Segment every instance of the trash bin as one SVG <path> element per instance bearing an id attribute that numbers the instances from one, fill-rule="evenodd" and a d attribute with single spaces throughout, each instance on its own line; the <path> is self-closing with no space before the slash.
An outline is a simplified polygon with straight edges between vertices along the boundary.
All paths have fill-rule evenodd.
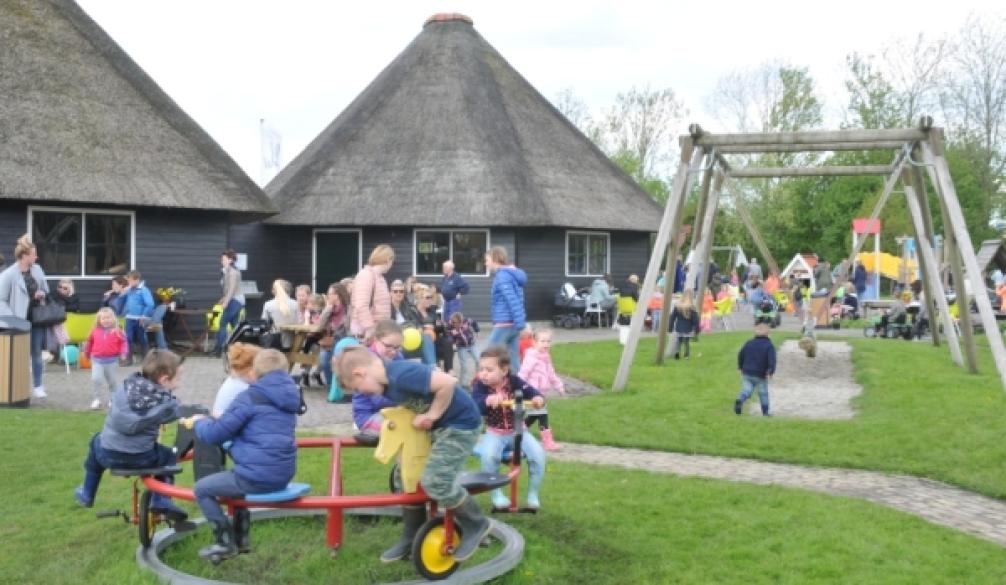
<path id="1" fill-rule="evenodd" d="M 0 407 L 28 407 L 30 403 L 31 380 L 30 375 L 30 334 L 31 324 L 26 320 L 11 316 L 0 316 Z"/>
<path id="2" fill-rule="evenodd" d="M 809 309 L 811 317 L 814 321 L 816 327 L 827 327 L 830 322 L 830 316 L 827 308 L 822 309 L 822 307 L 828 307 L 830 299 L 826 293 L 821 294 L 815 293 L 811 296 Z"/>

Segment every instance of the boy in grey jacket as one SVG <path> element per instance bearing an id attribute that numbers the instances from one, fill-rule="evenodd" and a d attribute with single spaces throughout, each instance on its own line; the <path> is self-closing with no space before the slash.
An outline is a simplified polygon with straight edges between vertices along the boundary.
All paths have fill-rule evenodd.
<path id="1" fill-rule="evenodd" d="M 92 507 L 103 472 L 110 468 L 140 469 L 170 466 L 176 464 L 176 455 L 171 448 L 157 443 L 160 425 L 179 419 L 179 402 L 170 392 L 178 387 L 181 376 L 181 358 L 168 350 L 153 349 L 144 358 L 140 371 L 125 379 L 122 384 L 112 395 L 110 406 L 102 431 L 93 436 L 86 461 L 84 483 L 76 488 L 74 494 L 77 501 L 83 507 Z M 154 493 L 150 508 L 177 522 L 185 520 L 188 514 L 172 503 L 169 497 Z M 171 475 L 157 478 L 167 483 L 174 483 Z"/>

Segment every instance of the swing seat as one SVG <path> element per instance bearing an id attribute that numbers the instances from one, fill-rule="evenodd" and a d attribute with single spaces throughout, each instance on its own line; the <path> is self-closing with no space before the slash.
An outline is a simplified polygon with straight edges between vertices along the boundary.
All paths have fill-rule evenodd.
<path id="1" fill-rule="evenodd" d="M 294 500 L 310 492 L 311 486 L 305 483 L 290 482 L 284 489 L 272 492 L 245 495 L 243 499 L 249 502 L 262 503 L 269 503 L 284 502 Z"/>

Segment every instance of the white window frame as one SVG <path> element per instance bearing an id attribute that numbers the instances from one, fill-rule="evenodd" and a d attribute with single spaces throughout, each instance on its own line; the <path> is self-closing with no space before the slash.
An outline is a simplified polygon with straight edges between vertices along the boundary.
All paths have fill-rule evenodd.
<path id="1" fill-rule="evenodd" d="M 363 231 L 360 229 L 354 229 L 316 228 L 312 230 L 312 254 L 311 267 L 312 275 L 311 279 L 312 285 L 312 290 L 318 291 L 317 274 L 317 234 L 322 233 L 356 233 L 358 242 L 358 253 L 357 272 L 361 269 L 363 265 L 362 261 L 363 251 Z"/>
<path id="2" fill-rule="evenodd" d="M 447 232 L 449 235 L 449 252 L 448 259 L 452 261 L 454 257 L 453 242 L 453 232 L 484 232 L 486 236 L 486 248 L 483 255 L 487 253 L 492 248 L 491 237 L 491 230 L 480 228 L 439 228 L 435 227 L 425 228 L 418 228 L 413 228 L 412 257 L 412 275 L 419 277 L 426 277 L 443 276 L 443 273 L 423 273 L 421 274 L 417 272 L 417 257 L 418 253 L 417 246 L 417 235 L 419 231 L 428 232 Z M 457 272 L 466 277 L 483 278 L 489 276 L 488 267 L 484 272 L 479 273 Z"/>
<path id="3" fill-rule="evenodd" d="M 46 274 L 46 278 L 71 278 L 77 280 L 108 280 L 113 275 L 85 275 L 86 263 L 86 247 L 87 237 L 85 215 L 90 214 L 128 216 L 130 221 L 130 249 L 129 270 L 135 270 L 136 262 L 136 212 L 132 210 L 80 207 L 28 206 L 27 234 L 33 234 L 34 212 L 80 213 L 82 219 L 81 228 L 81 270 L 79 274 Z"/>
<path id="4" fill-rule="evenodd" d="M 600 277 L 610 273 L 611 263 L 611 237 L 610 232 L 585 231 L 567 230 L 565 240 L 565 252 L 563 260 L 565 277 Z M 605 271 L 603 273 L 595 274 L 587 272 L 580 274 L 574 274 L 569 272 L 569 240 L 571 235 L 598 236 L 603 236 L 606 241 Z M 588 272 L 590 265 L 590 248 L 588 239 L 586 265 Z"/>

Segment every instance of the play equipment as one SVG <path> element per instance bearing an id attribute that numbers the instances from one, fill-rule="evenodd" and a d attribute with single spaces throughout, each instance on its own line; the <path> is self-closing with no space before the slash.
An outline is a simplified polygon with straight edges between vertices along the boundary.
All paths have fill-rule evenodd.
<path id="1" fill-rule="evenodd" d="M 885 252 L 880 253 L 861 253 L 857 255 L 856 259 L 861 262 L 867 271 L 877 273 L 884 277 L 900 282 L 911 282 L 917 279 L 918 262 L 911 259 L 906 260 L 902 258 Z"/>
<path id="2" fill-rule="evenodd" d="M 325 437 L 297 439 L 298 449 L 318 448 L 331 450 L 331 466 L 327 495 L 309 495 L 310 485 L 292 483 L 279 492 L 236 498 L 221 499 L 231 516 L 253 508 L 270 508 L 288 511 L 316 510 L 326 515 L 326 545 L 334 551 L 339 549 L 344 538 L 343 522 L 345 514 L 355 509 L 418 505 L 427 507 L 427 519 L 416 535 L 412 548 L 412 559 L 417 571 L 427 579 L 444 579 L 456 571 L 460 564 L 452 555 L 459 541 L 460 527 L 455 524 L 453 510 L 438 510 L 438 505 L 427 496 L 420 485 L 409 491 L 413 481 L 418 484 L 423 462 L 414 457 L 422 451 L 422 445 L 414 449 L 417 438 L 413 433 L 399 434 L 412 428 L 411 420 L 415 413 L 403 410 L 398 415 L 391 412 L 382 427 L 381 440 L 387 442 L 378 448 L 382 459 L 391 461 L 401 449 L 403 466 L 410 466 L 409 470 L 403 470 L 403 476 L 410 478 L 403 493 L 347 495 L 342 492 L 342 448 L 364 447 L 353 438 Z M 147 557 L 146 551 L 156 540 L 154 527 L 167 520 L 149 507 L 153 493 L 190 501 L 194 499 L 192 489 L 163 482 L 154 477 L 181 473 L 181 465 L 168 468 L 112 471 L 113 475 L 128 473 L 130 477 L 139 477 L 134 482 L 134 512 L 126 519 L 140 526 L 141 557 Z M 519 464 L 506 475 L 466 472 L 461 474 L 458 481 L 471 495 L 512 484 L 515 488 L 520 471 Z M 523 549 L 522 540 L 518 539 L 519 547 L 515 550 L 513 536 L 504 546 L 506 557 L 502 562 L 493 562 L 493 574 L 479 573 L 488 579 L 509 570 L 519 562 Z M 492 535 L 513 534 L 494 524 Z M 192 452 L 180 453 L 179 462 L 192 459 Z M 180 419 L 180 436 L 186 424 L 191 425 L 189 419 Z"/>
<path id="3" fill-rule="evenodd" d="M 406 351 L 414 351 L 419 349 L 422 343 L 422 335 L 420 331 L 413 327 L 408 327 L 403 330 L 403 341 L 402 348 Z"/>
<path id="4" fill-rule="evenodd" d="M 774 328 L 780 325 L 781 321 L 781 317 L 778 309 L 778 305 L 772 297 L 764 297 L 755 308 L 754 315 L 754 324 L 765 323 Z"/>

